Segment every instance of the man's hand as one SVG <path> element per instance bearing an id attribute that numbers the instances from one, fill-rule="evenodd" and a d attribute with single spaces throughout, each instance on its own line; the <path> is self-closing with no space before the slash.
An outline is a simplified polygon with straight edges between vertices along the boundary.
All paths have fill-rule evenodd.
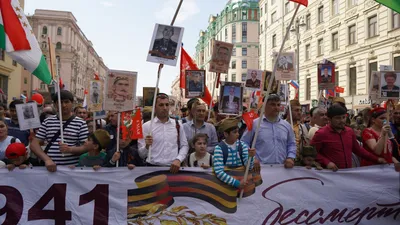
<path id="1" fill-rule="evenodd" d="M 28 166 L 25 164 L 21 164 L 19 167 L 19 169 L 26 169 Z"/>
<path id="2" fill-rule="evenodd" d="M 118 161 L 119 161 L 121 155 L 122 154 L 118 151 L 114 153 L 112 158 L 111 161 L 115 163 Z"/>
<path id="3" fill-rule="evenodd" d="M 48 171 L 51 172 L 56 172 L 57 168 L 56 164 L 50 159 L 45 161 L 45 165 Z"/>
<path id="4" fill-rule="evenodd" d="M 71 151 L 71 147 L 64 143 L 60 143 L 60 147 L 59 148 L 61 153 L 65 154 L 66 153 L 72 153 Z"/>
<path id="5" fill-rule="evenodd" d="M 248 152 L 249 156 L 250 157 L 254 157 L 256 154 L 256 149 L 254 148 L 250 148 Z"/>
<path id="6" fill-rule="evenodd" d="M 380 164 L 387 164 L 387 161 L 383 158 L 378 158 L 377 162 Z"/>
<path id="7" fill-rule="evenodd" d="M 177 173 L 179 171 L 181 163 L 180 160 L 176 159 L 172 162 L 170 169 L 170 172 L 173 173 Z"/>
<path id="8" fill-rule="evenodd" d="M 255 159 L 254 162 L 254 167 L 253 168 L 254 172 L 259 174 L 260 172 L 261 166 L 260 165 L 260 161 L 257 159 Z"/>
<path id="9" fill-rule="evenodd" d="M 7 168 L 9 171 L 13 171 L 15 167 L 15 165 L 13 164 L 9 164 L 8 163 Z"/>
<path id="10" fill-rule="evenodd" d="M 240 181 L 239 189 L 244 189 L 244 187 L 249 183 L 243 179 L 241 180 Z"/>
<path id="11" fill-rule="evenodd" d="M 146 149 L 150 149 L 148 148 L 153 144 L 153 140 L 152 136 L 149 135 L 145 137 L 145 141 L 146 147 L 145 145 Z"/>
<path id="12" fill-rule="evenodd" d="M 339 169 L 338 168 L 333 162 L 330 162 L 329 164 L 328 162 L 327 169 L 333 170 L 331 171 L 335 172 Z"/>
<path id="13" fill-rule="evenodd" d="M 127 166 L 129 170 L 133 170 L 135 167 L 135 165 L 133 164 L 128 164 Z"/>
<path id="14" fill-rule="evenodd" d="M 284 167 L 288 169 L 295 167 L 294 166 L 294 160 L 290 158 L 287 158 L 284 163 Z"/>

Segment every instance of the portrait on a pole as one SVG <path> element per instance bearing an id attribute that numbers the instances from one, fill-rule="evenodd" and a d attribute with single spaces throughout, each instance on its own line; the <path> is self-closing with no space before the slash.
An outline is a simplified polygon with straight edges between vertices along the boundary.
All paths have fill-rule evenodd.
<path id="1" fill-rule="evenodd" d="M 379 98 L 378 93 L 379 93 L 380 81 L 380 76 L 381 76 L 380 72 L 374 71 L 373 71 L 371 75 L 370 86 L 370 92 L 369 90 L 370 99 L 373 100 L 373 101 L 378 99 Z"/>
<path id="2" fill-rule="evenodd" d="M 294 52 L 285 52 L 287 53 L 282 53 L 279 59 L 278 60 L 278 66 L 275 74 L 275 78 L 278 80 L 296 80 L 296 72 L 295 68 L 296 64 L 296 60 Z"/>
<path id="3" fill-rule="evenodd" d="M 380 73 L 381 74 L 380 79 L 380 98 L 385 99 L 398 99 L 400 95 L 400 72 L 390 71 L 385 71 Z"/>
<path id="4" fill-rule="evenodd" d="M 29 102 L 31 103 L 22 104 L 18 104 L 15 106 L 16 108 L 17 115 L 19 126 L 21 130 L 27 130 L 37 128 L 41 126 L 40 120 L 40 116 L 38 110 L 37 103 L 35 102 Z"/>
<path id="5" fill-rule="evenodd" d="M 90 80 L 89 91 L 89 97 L 88 101 L 89 111 L 93 112 L 97 111 L 101 111 L 103 109 L 103 105 L 104 87 L 104 82 L 100 80 Z"/>
<path id="6" fill-rule="evenodd" d="M 229 69 L 230 61 L 232 53 L 233 45 L 234 44 L 214 40 L 213 43 L 213 50 L 211 59 L 209 69 L 210 72 L 223 73 L 227 74 Z"/>
<path id="7" fill-rule="evenodd" d="M 243 88 L 243 84 L 238 82 L 221 82 L 220 94 L 219 105 L 219 113 L 221 114 L 234 115 L 241 115 L 242 113 L 242 104 Z"/>
<path id="8" fill-rule="evenodd" d="M 335 87 L 335 64 L 318 64 L 318 86 L 319 90 L 334 89 Z"/>
<path id="9" fill-rule="evenodd" d="M 153 104 L 153 101 L 154 97 L 155 87 L 143 87 L 143 105 L 144 103 L 143 107 L 147 106 L 151 106 L 152 108 Z M 158 88 L 157 93 L 159 93 L 159 89 Z"/>
<path id="10" fill-rule="evenodd" d="M 262 87 L 262 85 L 263 71 L 261 70 L 248 69 L 246 79 L 245 86 L 247 89 L 256 90 L 260 90 Z"/>
<path id="11" fill-rule="evenodd" d="M 264 87 L 264 92 L 267 92 L 269 84 L 270 79 L 272 75 L 272 72 L 270 71 L 265 71 L 264 79 L 263 85 Z M 280 86 L 280 82 L 273 78 L 273 82 L 270 93 L 278 93 L 279 88 Z"/>
<path id="12" fill-rule="evenodd" d="M 149 50 L 147 56 L 147 61 L 155 63 L 168 65 L 172 66 L 176 66 L 177 61 L 179 53 L 181 46 L 181 44 L 184 28 L 182 27 L 169 26 L 169 25 L 156 24 L 154 30 Z"/>
<path id="13" fill-rule="evenodd" d="M 134 101 L 136 93 L 136 79 L 137 73 L 133 72 L 111 71 L 108 76 L 107 79 L 106 94 L 104 104 L 104 109 L 107 110 L 122 112 L 125 111 L 133 110 L 134 106 Z"/>
<path id="14" fill-rule="evenodd" d="M 185 97 L 188 98 L 200 98 L 204 96 L 205 84 L 206 79 L 205 78 L 205 70 L 186 70 L 185 73 L 186 78 Z"/>

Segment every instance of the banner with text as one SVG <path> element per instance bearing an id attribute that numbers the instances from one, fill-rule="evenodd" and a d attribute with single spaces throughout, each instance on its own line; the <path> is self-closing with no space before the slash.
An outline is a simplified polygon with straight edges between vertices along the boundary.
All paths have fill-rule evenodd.
<path id="1" fill-rule="evenodd" d="M 9 172 L 4 169 L 0 170 L 0 224 L 12 225 L 17 224 L 41 225 L 46 224 L 102 225 L 111 224 L 269 224 L 360 224 L 367 225 L 386 224 L 400 224 L 400 173 L 396 172 L 393 166 L 377 166 L 332 172 L 327 170 L 319 171 L 302 168 L 284 169 L 280 164 L 278 166 L 263 166 L 261 174 L 250 174 L 249 183 L 244 192 L 244 198 L 239 202 L 238 191 L 222 183 L 209 171 L 197 169 L 183 169 L 177 174 L 170 174 L 167 168 L 137 168 L 131 171 L 126 168 L 102 169 L 97 171 L 87 168 L 72 169 L 59 167 L 57 173 L 49 173 L 43 168 L 34 168 Z M 227 173 L 240 179 L 243 175 L 243 171 L 230 169 Z"/>

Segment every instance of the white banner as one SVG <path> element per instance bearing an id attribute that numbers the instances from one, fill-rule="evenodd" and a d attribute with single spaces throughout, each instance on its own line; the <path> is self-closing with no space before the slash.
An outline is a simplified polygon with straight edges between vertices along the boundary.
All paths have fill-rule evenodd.
<path id="1" fill-rule="evenodd" d="M 396 172 L 393 165 L 343 170 L 337 172 L 309 170 L 304 168 L 286 169 L 279 166 L 263 166 L 261 176 L 253 175 L 245 192 L 245 196 L 240 202 L 236 197 L 236 190 L 219 182 L 210 171 L 183 168 L 179 174 L 170 174 L 166 168 L 137 168 L 131 171 L 126 168 L 102 169 L 94 172 L 91 168 L 73 169 L 58 167 L 57 173 L 49 173 L 43 168 L 8 171 L 4 169 L 0 170 L 0 224 L 8 225 L 21 224 L 37 225 L 52 224 L 88 225 L 123 224 L 233 224 L 358 224 L 363 225 L 400 224 L 400 173 Z M 230 171 L 233 176 L 242 176 L 240 171 Z"/>

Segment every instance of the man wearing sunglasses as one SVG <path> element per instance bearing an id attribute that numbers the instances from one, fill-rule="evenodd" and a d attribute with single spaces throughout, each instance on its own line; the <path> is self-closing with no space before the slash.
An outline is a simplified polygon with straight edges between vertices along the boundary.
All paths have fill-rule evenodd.
<path id="1" fill-rule="evenodd" d="M 142 159 L 145 159 L 149 166 L 169 166 L 171 172 L 175 173 L 179 171 L 181 164 L 186 158 L 189 148 L 182 124 L 177 120 L 169 117 L 169 96 L 163 93 L 159 93 L 156 98 L 155 111 L 155 117 L 153 121 L 152 127 L 150 131 L 151 120 L 143 124 L 143 131 L 145 138 L 138 140 L 139 150 L 139 154 Z M 151 148 L 151 158 L 148 157 L 150 148 Z"/>

